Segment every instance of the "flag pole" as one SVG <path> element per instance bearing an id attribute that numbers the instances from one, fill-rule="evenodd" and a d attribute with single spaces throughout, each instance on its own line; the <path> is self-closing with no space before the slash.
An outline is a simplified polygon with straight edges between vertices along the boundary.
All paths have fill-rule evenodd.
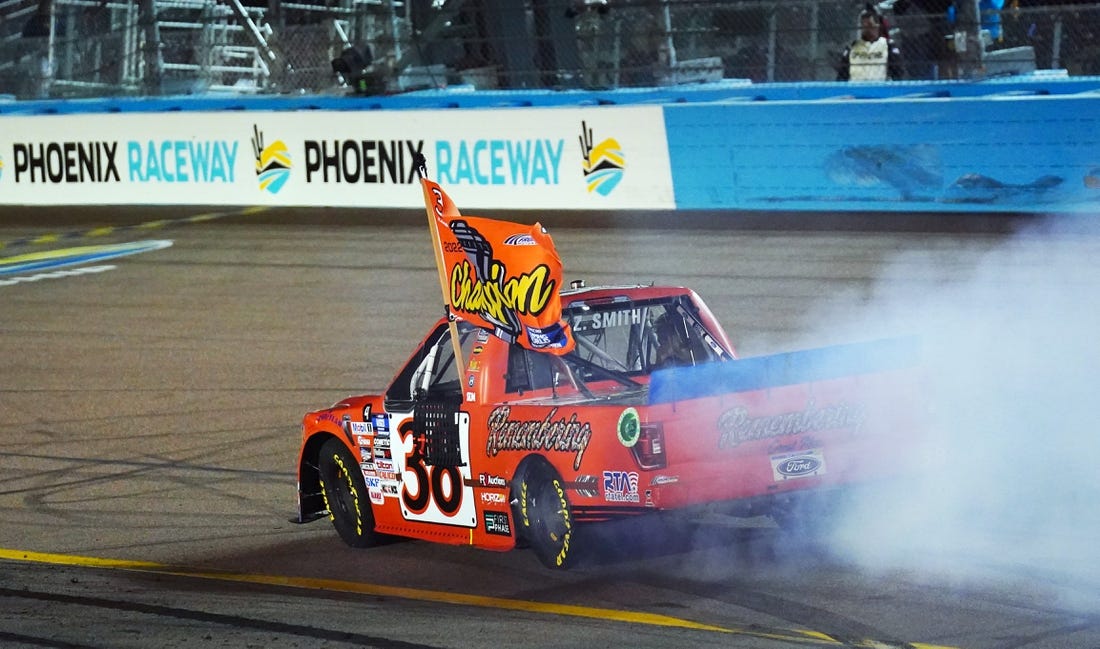
<path id="1" fill-rule="evenodd" d="M 443 197 L 433 192 L 426 183 L 427 177 L 426 159 L 421 153 L 415 153 L 414 160 L 416 170 L 421 182 L 438 275 L 453 351 L 461 385 L 466 363 L 462 353 L 462 347 L 459 338 L 456 320 L 451 313 L 447 273 L 444 261 L 436 213 L 437 209 L 442 214 L 443 204 Z"/>

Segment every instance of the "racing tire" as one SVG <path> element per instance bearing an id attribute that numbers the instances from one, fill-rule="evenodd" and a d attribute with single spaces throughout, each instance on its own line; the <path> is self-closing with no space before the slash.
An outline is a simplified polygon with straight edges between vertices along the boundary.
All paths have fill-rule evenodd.
<path id="1" fill-rule="evenodd" d="M 522 535 L 531 546 L 540 562 L 552 569 L 566 569 L 575 565 L 577 555 L 574 520 L 563 480 L 551 466 L 542 462 L 537 462 L 529 465 L 520 477 L 519 492 L 519 514 L 516 518 Z"/>
<path id="2" fill-rule="evenodd" d="M 347 545 L 360 548 L 376 545 L 382 538 L 374 529 L 375 523 L 367 490 L 358 461 L 340 440 L 335 438 L 327 441 L 321 446 L 318 467 L 324 501 L 335 530 Z"/>

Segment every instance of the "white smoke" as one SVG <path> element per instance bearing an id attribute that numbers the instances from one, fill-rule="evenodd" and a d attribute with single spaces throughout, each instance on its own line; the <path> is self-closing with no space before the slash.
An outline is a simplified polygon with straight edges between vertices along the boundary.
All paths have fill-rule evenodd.
<path id="1" fill-rule="evenodd" d="M 856 312 L 860 315 L 846 330 L 852 341 L 891 332 L 917 333 L 922 341 L 924 368 L 928 374 L 927 402 L 932 409 L 932 428 L 924 446 L 922 478 L 891 493 L 880 492 L 856 501 L 836 527 L 832 547 L 842 557 L 868 567 L 908 569 L 963 580 L 1002 574 L 1054 589 L 1066 604 L 1100 610 L 1100 318 L 1100 242 L 1093 235 L 1052 233 L 1031 229 L 991 244 L 988 238 L 971 236 L 980 244 L 948 251 L 901 254 L 888 268 L 870 297 L 842 300 L 814 318 L 833 327 Z"/>

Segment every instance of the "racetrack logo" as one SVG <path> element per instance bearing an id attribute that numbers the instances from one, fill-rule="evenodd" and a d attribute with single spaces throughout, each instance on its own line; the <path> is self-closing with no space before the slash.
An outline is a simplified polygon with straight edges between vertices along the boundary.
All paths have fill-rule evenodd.
<path id="1" fill-rule="evenodd" d="M 265 146 L 263 134 L 255 124 L 254 133 L 252 140 L 253 150 L 256 162 L 256 172 L 260 189 L 277 195 L 289 178 L 292 162 L 287 145 L 281 139 Z"/>
<path id="2" fill-rule="evenodd" d="M 588 128 L 586 122 L 582 122 L 582 130 L 580 141 L 583 159 L 583 168 L 588 193 L 596 192 L 602 196 L 608 196 L 621 181 L 624 173 L 625 159 L 621 146 L 615 138 L 607 138 L 595 145 L 592 129 Z"/>

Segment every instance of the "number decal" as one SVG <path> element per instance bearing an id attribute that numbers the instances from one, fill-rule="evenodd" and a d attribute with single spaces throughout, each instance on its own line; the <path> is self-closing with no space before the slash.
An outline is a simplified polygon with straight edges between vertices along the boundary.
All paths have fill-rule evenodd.
<path id="1" fill-rule="evenodd" d="M 457 467 L 436 467 L 432 474 L 431 483 L 432 495 L 441 511 L 448 515 L 453 515 L 460 507 L 462 498 L 461 477 Z M 444 492 L 443 476 L 449 477 L 447 485 L 449 493 Z"/>
<path id="2" fill-rule="evenodd" d="M 400 427 L 401 448 L 407 449 L 404 454 L 404 463 L 402 501 L 413 519 L 425 514 L 432 504 L 446 517 L 454 516 L 461 508 L 463 497 L 463 479 L 457 467 L 429 466 L 425 464 L 424 440 L 416 438 L 411 419 Z"/>

